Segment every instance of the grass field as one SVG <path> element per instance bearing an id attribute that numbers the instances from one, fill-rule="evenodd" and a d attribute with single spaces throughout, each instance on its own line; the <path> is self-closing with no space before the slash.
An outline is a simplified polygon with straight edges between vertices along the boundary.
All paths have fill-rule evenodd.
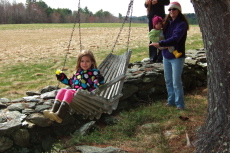
<path id="1" fill-rule="evenodd" d="M 25 92 L 29 90 L 36 91 L 48 85 L 57 85 L 58 83 L 54 74 L 55 70 L 63 67 L 65 57 L 67 54 L 66 74 L 72 75 L 76 62 L 76 57 L 80 51 L 79 34 L 79 29 L 77 24 L 75 28 L 73 38 L 70 45 L 70 40 L 73 24 L 19 24 L 15 25 L 0 25 L 0 37 L 5 39 L 0 39 L 0 81 L 0 98 L 14 99 L 25 96 Z M 205 117 L 207 104 L 206 89 L 198 89 L 185 97 L 187 108 L 185 111 L 179 112 L 173 108 L 164 108 L 165 99 L 148 106 L 142 106 L 138 109 L 134 109 L 127 112 L 122 112 L 117 116 L 120 120 L 117 125 L 106 127 L 98 131 L 95 131 L 89 136 L 73 138 L 72 142 L 76 144 L 86 144 L 98 146 L 112 146 L 122 148 L 131 152 L 148 153 L 189 153 L 193 151 L 195 147 L 186 147 L 186 134 L 187 132 L 192 142 L 195 138 L 195 130 L 202 124 Z M 96 57 L 98 64 L 110 53 L 120 30 L 122 24 L 116 24 L 81 24 L 81 40 L 83 49 L 89 49 L 93 51 Z M 133 52 L 130 62 L 140 61 L 144 58 L 148 57 L 148 39 L 147 35 L 148 31 L 147 24 L 132 24 L 129 47 Z M 186 45 L 186 50 L 203 48 L 202 37 L 198 26 L 191 26 L 188 35 Z M 126 51 L 127 47 L 128 25 L 125 25 L 113 52 L 115 54 L 120 54 Z M 152 122 L 159 123 L 146 130 L 141 125 Z M 177 116 L 184 116 L 189 117 L 189 121 L 180 121 Z M 62 144 L 53 147 L 58 148 L 65 147 L 65 139 Z M 168 131 L 174 134 L 170 137 L 166 137 L 165 134 Z"/>

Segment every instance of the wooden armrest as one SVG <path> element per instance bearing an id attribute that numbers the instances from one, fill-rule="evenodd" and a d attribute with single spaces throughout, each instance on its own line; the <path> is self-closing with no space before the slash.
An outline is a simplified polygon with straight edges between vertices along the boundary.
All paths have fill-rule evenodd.
<path id="1" fill-rule="evenodd" d="M 98 88 L 93 91 L 96 93 L 98 93 L 105 89 L 106 89 L 119 81 L 125 78 L 126 75 L 123 74 L 115 78 L 104 84 Z"/>

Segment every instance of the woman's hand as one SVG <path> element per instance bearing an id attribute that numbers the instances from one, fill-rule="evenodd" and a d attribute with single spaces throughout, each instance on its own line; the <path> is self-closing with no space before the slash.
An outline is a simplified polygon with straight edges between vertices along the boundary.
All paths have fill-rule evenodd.
<path id="1" fill-rule="evenodd" d="M 146 0 L 145 3 L 149 5 L 150 4 L 152 3 L 153 6 L 155 4 L 159 1 L 157 0 Z"/>
<path id="2" fill-rule="evenodd" d="M 160 47 L 159 43 L 152 43 L 148 46 L 156 46 L 154 47 L 158 48 Z"/>
<path id="3" fill-rule="evenodd" d="M 145 3 L 149 5 L 150 3 L 151 5 L 152 0 L 145 0 Z"/>
<path id="4" fill-rule="evenodd" d="M 153 5 L 157 3 L 159 1 L 157 0 L 151 0 L 152 4 Z"/>

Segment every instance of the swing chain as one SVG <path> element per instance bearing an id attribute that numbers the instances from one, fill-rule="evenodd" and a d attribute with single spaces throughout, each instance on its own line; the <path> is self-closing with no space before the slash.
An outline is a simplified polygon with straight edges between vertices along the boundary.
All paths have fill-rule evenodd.
<path id="1" fill-rule="evenodd" d="M 116 39 L 113 47 L 111 52 L 112 54 L 114 50 L 119 38 L 124 26 L 125 22 L 128 20 L 128 16 L 130 13 L 130 17 L 129 20 L 130 18 L 129 29 L 128 39 L 127 46 L 127 50 L 129 46 L 130 35 L 131 31 L 131 23 L 133 8 L 133 1 L 135 0 L 130 0 L 130 1 L 126 15 L 124 19 L 121 27 L 117 37 Z"/>
<path id="2" fill-rule="evenodd" d="M 129 22 L 130 20 L 129 25 L 129 31 L 127 45 L 127 51 L 129 48 L 130 39 L 131 31 L 131 26 L 132 20 L 133 6 L 133 0 L 132 0 L 131 11 L 130 15 L 130 19 Z"/>
<path id="3" fill-rule="evenodd" d="M 80 52 L 82 50 L 81 35 L 80 20 L 80 0 L 79 0 L 78 7 L 78 9 L 76 19 L 74 23 L 74 26 L 73 26 L 69 42 L 67 50 L 65 57 L 65 58 L 62 70 L 63 70 L 66 64 L 67 56 L 70 49 L 70 47 L 72 40 L 76 25 L 77 21 L 76 20 L 78 19 L 79 26 L 78 30 L 79 28 L 79 34 L 80 48 Z"/>
<path id="4" fill-rule="evenodd" d="M 77 21 L 78 18 L 79 29 L 78 27 L 79 31 L 79 35 L 80 47 L 80 51 L 82 50 L 81 35 L 80 20 L 80 0 L 79 0 L 78 7 L 78 9 L 76 19 L 73 26 L 69 42 L 66 53 L 64 58 L 64 62 L 63 65 L 62 70 L 64 70 L 66 64 L 68 53 L 69 52 L 72 40 L 76 25 Z M 58 80 L 58 83 L 57 88 L 59 87 L 60 83 Z"/>
<path id="5" fill-rule="evenodd" d="M 81 36 L 81 26 L 80 21 L 81 23 L 80 18 L 80 9 L 81 11 L 80 4 L 80 0 L 79 0 L 78 7 L 78 14 L 77 15 L 78 19 L 78 23 L 79 35 L 80 51 L 81 52 L 82 51 L 82 47 Z M 75 23 L 76 23 L 76 22 L 75 21 Z"/>

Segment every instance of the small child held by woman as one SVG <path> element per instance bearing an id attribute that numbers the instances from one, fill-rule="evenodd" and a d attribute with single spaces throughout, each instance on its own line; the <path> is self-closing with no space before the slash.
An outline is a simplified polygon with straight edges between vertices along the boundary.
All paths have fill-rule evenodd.
<path id="1" fill-rule="evenodd" d="M 97 64 L 94 56 L 92 52 L 90 51 L 82 51 L 78 56 L 76 68 L 76 73 L 69 80 L 67 77 L 62 71 L 58 70 L 56 72 L 56 76 L 59 81 L 66 85 L 68 85 L 73 89 L 69 89 L 63 88 L 59 90 L 55 98 L 55 100 L 51 110 L 46 110 L 43 112 L 45 116 L 51 120 L 56 122 L 61 123 L 69 109 L 69 104 L 71 103 L 75 93 L 76 93 L 78 89 L 88 90 L 90 92 L 95 89 L 97 88 L 104 83 L 104 78 L 100 73 L 100 72 L 97 68 Z"/>
<path id="2" fill-rule="evenodd" d="M 164 40 L 163 29 L 162 31 L 163 22 L 162 18 L 158 16 L 154 16 L 154 18 L 152 20 L 153 25 L 153 29 L 148 33 L 149 40 L 153 43 L 156 43 L 157 41 L 157 43 L 162 40 Z M 183 54 L 181 53 L 180 53 L 176 50 L 175 50 L 174 46 L 169 46 L 171 47 L 161 47 L 158 49 L 162 50 L 168 48 L 169 52 L 173 54 L 174 54 L 175 57 L 178 58 Z M 151 44 L 150 45 L 151 47 Z"/>

